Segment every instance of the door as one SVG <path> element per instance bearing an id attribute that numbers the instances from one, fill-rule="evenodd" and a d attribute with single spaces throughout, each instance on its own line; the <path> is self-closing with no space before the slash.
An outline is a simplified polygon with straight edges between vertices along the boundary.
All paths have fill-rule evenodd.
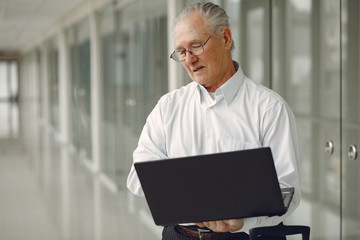
<path id="1" fill-rule="evenodd" d="M 357 0 L 343 0 L 342 3 L 342 172 L 342 239 L 349 240 L 356 239 L 360 239 L 360 162 L 359 156 L 360 138 L 360 52 L 359 48 L 360 36 L 360 2 Z"/>
<path id="2" fill-rule="evenodd" d="M 302 224 L 311 226 L 311 239 L 340 239 L 341 211 L 341 107 L 340 103 L 341 95 L 340 60 L 341 60 L 339 0 L 273 0 L 272 10 L 272 85 L 274 90 L 284 97 L 291 107 L 296 117 L 303 149 L 302 176 L 302 199 L 299 207 L 291 217 L 287 220 L 286 224 Z"/>

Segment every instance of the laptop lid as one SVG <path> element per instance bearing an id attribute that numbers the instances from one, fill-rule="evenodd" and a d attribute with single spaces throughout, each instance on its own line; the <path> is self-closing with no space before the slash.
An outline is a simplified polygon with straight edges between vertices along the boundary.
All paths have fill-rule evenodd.
<path id="1" fill-rule="evenodd" d="M 134 164 L 136 170 L 152 215 L 156 225 L 170 225 L 182 223 L 188 223 L 249 217 L 282 215 L 287 211 L 284 204 L 270 148 L 260 148 L 247 150 L 228 152 L 152 161 L 138 162 Z"/>

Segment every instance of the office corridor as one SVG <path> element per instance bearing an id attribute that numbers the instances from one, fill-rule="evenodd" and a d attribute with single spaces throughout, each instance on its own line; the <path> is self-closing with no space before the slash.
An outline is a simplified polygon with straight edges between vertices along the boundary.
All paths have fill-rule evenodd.
<path id="1" fill-rule="evenodd" d="M 92 174 L 78 159 L 64 158 L 53 161 L 44 162 L 43 167 L 37 169 L 36 162 L 31 161 L 20 140 L 14 139 L 10 140 L 0 140 L 0 160 L 1 164 L 0 173 L 0 240 L 35 240 L 44 239 L 48 240 L 115 239 L 160 239 L 161 228 L 155 226 L 152 222 L 151 216 L 144 211 L 136 212 L 136 203 L 144 199 L 131 197 L 127 191 L 121 190 L 113 192 L 104 187 L 96 174 Z M 51 156 L 56 158 L 57 152 L 62 158 L 67 150 L 59 151 L 55 147 Z M 71 165 L 70 171 L 63 171 L 67 164 Z"/>
<path id="2" fill-rule="evenodd" d="M 126 188 L 126 179 L 133 160 L 133 153 L 148 115 L 162 96 L 191 82 L 186 70 L 168 57 L 176 48 L 172 29 L 177 15 L 190 0 L 4 0 L 0 1 L 0 240 L 119 240 L 160 240 L 162 228 L 155 225 L 144 198 L 133 196 Z M 225 9 L 229 17 L 233 43 L 232 58 L 239 63 L 244 74 L 251 79 L 277 92 L 288 104 L 295 116 L 302 147 L 301 180 L 301 203 L 284 224 L 311 226 L 311 240 L 360 240 L 360 6 L 360 0 L 210 0 Z"/>

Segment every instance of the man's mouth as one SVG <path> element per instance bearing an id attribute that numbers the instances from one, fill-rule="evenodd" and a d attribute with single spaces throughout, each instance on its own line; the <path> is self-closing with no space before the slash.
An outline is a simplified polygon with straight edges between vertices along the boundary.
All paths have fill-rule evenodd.
<path id="1" fill-rule="evenodd" d="M 200 66 L 193 69 L 194 74 L 195 73 L 203 69 L 205 67 L 201 66 Z"/>

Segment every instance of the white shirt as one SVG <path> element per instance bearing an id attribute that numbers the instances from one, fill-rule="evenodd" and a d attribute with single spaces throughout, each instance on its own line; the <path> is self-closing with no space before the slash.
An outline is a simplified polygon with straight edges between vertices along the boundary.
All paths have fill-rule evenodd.
<path id="1" fill-rule="evenodd" d="M 295 187 L 295 194 L 288 211 L 283 217 L 257 217 L 245 219 L 244 226 L 241 231 L 247 231 L 251 228 L 261 226 L 276 225 L 282 221 L 295 210 L 299 203 L 301 193 L 299 175 L 301 156 L 298 137 L 294 115 L 286 102 L 277 94 L 271 90 L 246 78 L 236 62 L 234 64 L 238 71 L 215 92 L 215 99 L 212 98 L 204 87 L 194 82 L 173 91 L 163 96 L 148 117 L 139 140 L 138 146 L 133 154 L 134 162 L 187 156 L 263 147 L 271 147 L 279 181 L 281 187 Z M 140 183 L 133 165 L 127 179 L 127 185 L 130 191 L 138 195 L 143 195 Z"/>

